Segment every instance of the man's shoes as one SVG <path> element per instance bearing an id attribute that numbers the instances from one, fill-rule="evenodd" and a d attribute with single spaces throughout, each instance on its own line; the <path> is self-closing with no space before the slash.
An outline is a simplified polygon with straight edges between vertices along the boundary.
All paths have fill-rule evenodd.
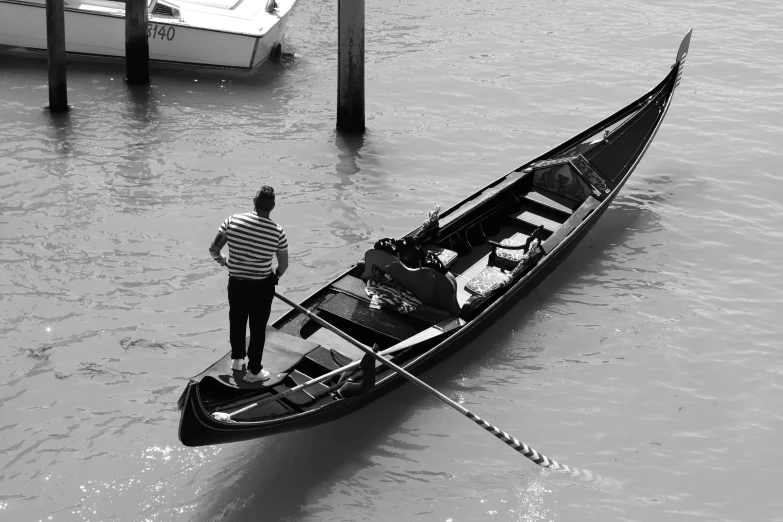
<path id="1" fill-rule="evenodd" d="M 232 362 L 231 369 L 234 371 L 241 371 L 244 365 L 244 358 L 242 359 L 233 359 Z"/>
<path id="2" fill-rule="evenodd" d="M 271 375 L 268 371 L 262 369 L 258 374 L 254 374 L 248 371 L 244 377 L 244 381 L 251 383 L 255 383 L 262 382 L 269 380 Z"/>

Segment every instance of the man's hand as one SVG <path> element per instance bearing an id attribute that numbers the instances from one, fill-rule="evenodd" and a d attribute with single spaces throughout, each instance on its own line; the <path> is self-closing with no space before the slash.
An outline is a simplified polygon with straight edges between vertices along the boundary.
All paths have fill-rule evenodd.
<path id="1" fill-rule="evenodd" d="M 219 232 L 213 241 L 213 242 L 210 246 L 209 251 L 214 260 L 218 262 L 222 266 L 227 266 L 228 258 L 221 253 L 221 250 L 228 240 L 225 234 Z"/>

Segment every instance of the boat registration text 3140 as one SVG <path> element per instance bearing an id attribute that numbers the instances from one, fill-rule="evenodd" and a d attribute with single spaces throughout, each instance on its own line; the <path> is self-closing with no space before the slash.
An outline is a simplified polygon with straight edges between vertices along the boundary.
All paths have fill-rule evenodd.
<path id="1" fill-rule="evenodd" d="M 174 27 L 155 24 L 148 24 L 148 39 L 158 39 L 171 41 L 175 38 L 176 31 Z"/>

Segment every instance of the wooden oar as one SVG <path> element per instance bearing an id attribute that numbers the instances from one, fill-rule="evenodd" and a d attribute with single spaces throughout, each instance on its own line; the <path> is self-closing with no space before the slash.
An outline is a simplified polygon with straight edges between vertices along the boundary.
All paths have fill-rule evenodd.
<path id="1" fill-rule="evenodd" d="M 307 381 L 283 392 L 243 407 L 231 413 L 219 412 L 213 412 L 212 415 L 216 420 L 227 422 L 233 422 L 232 417 L 240 413 L 275 402 L 281 399 L 299 391 L 332 378 L 343 373 L 354 369 L 360 365 L 361 359 L 352 362 L 342 367 Z M 406 349 L 417 343 L 425 341 L 443 333 L 442 331 L 432 328 L 428 329 L 384 350 L 378 353 L 381 355 L 389 355 Z"/>
<path id="2" fill-rule="evenodd" d="M 378 361 L 387 366 L 416 385 L 432 394 L 476 423 L 503 441 L 508 445 L 541 467 L 555 469 L 573 473 L 574 476 L 583 474 L 589 478 L 594 478 L 590 472 L 563 465 L 539 453 L 535 450 L 482 419 L 445 395 L 425 383 L 405 370 L 373 350 L 298 304 L 275 292 L 275 296 L 295 309 L 304 314 L 314 321 L 338 335 Z"/>

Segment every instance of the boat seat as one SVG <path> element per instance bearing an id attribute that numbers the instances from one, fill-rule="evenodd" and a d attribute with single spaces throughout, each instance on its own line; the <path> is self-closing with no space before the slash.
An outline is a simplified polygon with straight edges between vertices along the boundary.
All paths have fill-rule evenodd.
<path id="1" fill-rule="evenodd" d="M 412 269 L 405 266 L 395 257 L 387 252 L 376 249 L 371 249 L 366 252 L 364 271 L 360 279 L 366 281 L 372 277 L 372 267 L 374 266 L 390 276 L 392 280 L 407 289 L 424 303 L 457 316 L 461 310 L 457 300 L 457 283 L 453 275 L 449 273 L 443 274 L 431 268 L 424 268 Z"/>
<path id="2" fill-rule="evenodd" d="M 540 245 L 545 228 L 541 225 L 529 236 L 517 233 L 499 243 L 491 240 L 487 242 L 492 248 L 491 253 L 483 258 L 466 272 L 471 277 L 465 278 L 461 277 L 462 293 L 470 296 L 463 304 L 460 318 L 469 319 L 477 308 L 487 299 L 506 286 L 515 278 L 529 271 L 537 262 L 540 255 L 531 256 L 528 252 L 531 245 Z"/>
<path id="3" fill-rule="evenodd" d="M 525 209 L 521 211 L 513 213 L 511 217 L 527 226 L 537 227 L 542 226 L 546 230 L 550 232 L 555 232 L 560 228 L 561 223 L 547 218 L 530 211 L 530 210 Z"/>
<path id="4" fill-rule="evenodd" d="M 544 225 L 539 225 L 529 236 L 519 233 L 515 234 L 511 237 L 498 243 L 493 241 L 488 241 L 492 248 L 488 264 L 499 267 L 505 270 L 513 270 L 524 260 L 528 258 L 528 251 L 532 244 L 539 244 L 543 241 L 544 229 Z M 538 243 L 534 242 L 538 239 Z"/>
<path id="5" fill-rule="evenodd" d="M 515 233 L 514 235 L 497 243 L 490 240 L 490 246 L 492 246 L 492 251 L 488 260 L 488 265 L 492 265 L 511 270 L 517 265 L 527 251 L 527 247 L 532 240 L 533 235 L 529 236 L 521 233 Z"/>
<path id="6" fill-rule="evenodd" d="M 574 209 L 578 207 L 578 203 L 554 193 L 538 188 L 534 187 L 522 197 L 527 202 L 547 208 L 569 216 L 573 214 Z"/>

